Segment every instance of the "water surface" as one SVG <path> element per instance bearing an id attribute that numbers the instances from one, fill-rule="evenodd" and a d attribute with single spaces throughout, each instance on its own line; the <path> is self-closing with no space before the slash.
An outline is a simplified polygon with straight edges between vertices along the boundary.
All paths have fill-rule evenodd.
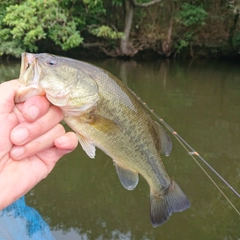
<path id="1" fill-rule="evenodd" d="M 153 228 L 150 223 L 149 216 L 149 188 L 143 177 L 134 191 L 127 191 L 121 186 L 111 159 L 98 149 L 95 160 L 87 156 L 80 146 L 72 153 L 64 157 L 57 165 L 51 174 L 26 195 L 27 204 L 37 210 L 49 225 L 53 236 L 57 239 L 137 239 L 160 239 L 169 240 L 176 239 L 180 240 L 193 239 L 222 239 L 227 240 L 240 238 L 240 218 L 178 142 L 172 136 L 173 148 L 170 157 L 164 157 L 163 160 L 169 174 L 181 187 L 191 202 L 191 208 L 181 213 L 176 213 L 171 216 L 169 221 L 158 228 Z M 240 193 L 240 147 L 240 63 L 216 62 L 212 61 L 178 62 L 163 61 L 147 62 L 121 61 L 112 59 L 103 61 L 91 61 L 95 64 L 108 70 L 118 77 L 143 99 L 159 115 L 188 142 Z M 21 62 L 1 63 L 0 68 L 1 81 L 7 80 L 18 77 Z M 211 173 L 210 173 L 234 204 L 240 210 L 240 202 L 238 198 Z"/>

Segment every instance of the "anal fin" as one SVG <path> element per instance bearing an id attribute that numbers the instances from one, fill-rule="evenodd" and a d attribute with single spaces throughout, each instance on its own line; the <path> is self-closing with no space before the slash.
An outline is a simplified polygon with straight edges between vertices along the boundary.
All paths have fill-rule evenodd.
<path id="1" fill-rule="evenodd" d="M 124 188 L 128 190 L 132 190 L 137 186 L 139 179 L 138 173 L 122 167 L 115 163 L 116 170 L 120 181 Z"/>

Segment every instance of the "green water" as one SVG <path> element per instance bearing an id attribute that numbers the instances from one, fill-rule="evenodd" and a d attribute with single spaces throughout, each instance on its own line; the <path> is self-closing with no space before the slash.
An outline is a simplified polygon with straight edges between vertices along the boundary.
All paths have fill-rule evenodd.
<path id="1" fill-rule="evenodd" d="M 169 174 L 181 187 L 191 202 L 191 208 L 181 213 L 176 213 L 171 216 L 168 222 L 156 229 L 151 226 L 149 218 L 149 188 L 143 177 L 134 191 L 127 191 L 121 186 L 111 159 L 98 149 L 95 160 L 89 158 L 79 146 L 76 150 L 59 161 L 52 173 L 32 190 L 26 197 L 28 205 L 34 207 L 48 223 L 54 237 L 61 240 L 69 239 L 73 240 L 78 239 L 157 239 L 170 240 L 175 239 L 182 240 L 193 239 L 197 240 L 220 239 L 240 239 L 240 217 L 233 209 L 182 147 L 172 136 L 173 148 L 170 157 L 162 158 Z M 236 190 L 240 192 L 240 78 L 240 63 L 232 62 L 197 61 L 193 62 L 177 62 L 159 61 L 144 63 L 129 61 L 125 62 L 112 59 L 103 61 L 91 61 L 97 65 L 106 69 L 121 79 L 146 102 L 159 115 L 206 159 Z M 12 62 L 10 63 L 0 63 L 0 71 L 1 81 L 7 80 L 18 77 L 21 62 Z M 208 171 L 214 179 L 239 210 L 240 208 L 240 200 L 224 184 Z"/>

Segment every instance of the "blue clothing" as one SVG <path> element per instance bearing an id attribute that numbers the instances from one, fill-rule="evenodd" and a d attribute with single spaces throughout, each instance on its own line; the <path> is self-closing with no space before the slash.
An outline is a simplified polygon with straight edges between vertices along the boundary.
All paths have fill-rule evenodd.
<path id="1" fill-rule="evenodd" d="M 0 211 L 0 240 L 40 240 L 54 240 L 49 227 L 46 222 L 42 219 L 41 215 L 34 209 L 26 205 L 24 196 L 11 205 Z"/>

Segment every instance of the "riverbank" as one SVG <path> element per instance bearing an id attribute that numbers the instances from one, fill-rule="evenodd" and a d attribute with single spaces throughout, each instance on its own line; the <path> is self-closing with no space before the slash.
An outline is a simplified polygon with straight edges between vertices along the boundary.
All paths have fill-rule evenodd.
<path id="1" fill-rule="evenodd" d="M 150 49 L 140 51 L 132 57 L 122 56 L 114 57 L 106 56 L 106 54 L 99 49 L 95 48 L 89 49 L 78 47 L 79 48 L 71 49 L 68 51 L 63 51 L 60 49 L 55 49 L 51 51 L 50 49 L 42 51 L 41 50 L 37 51 L 40 53 L 43 52 L 50 53 L 56 55 L 64 56 L 72 58 L 84 60 L 99 59 L 106 59 L 113 58 L 125 60 L 144 61 L 148 61 L 163 60 L 167 59 L 172 60 L 187 60 L 192 61 L 190 60 L 208 59 L 212 59 L 222 61 L 228 60 L 229 61 L 240 61 L 240 52 L 226 53 L 227 52 L 210 53 L 204 50 L 198 50 L 192 57 L 189 51 L 184 54 L 173 54 L 168 57 Z M 0 60 L 6 60 L 8 61 L 13 60 L 18 60 L 21 58 L 10 55 L 3 54 L 5 55 L 0 56 Z"/>

